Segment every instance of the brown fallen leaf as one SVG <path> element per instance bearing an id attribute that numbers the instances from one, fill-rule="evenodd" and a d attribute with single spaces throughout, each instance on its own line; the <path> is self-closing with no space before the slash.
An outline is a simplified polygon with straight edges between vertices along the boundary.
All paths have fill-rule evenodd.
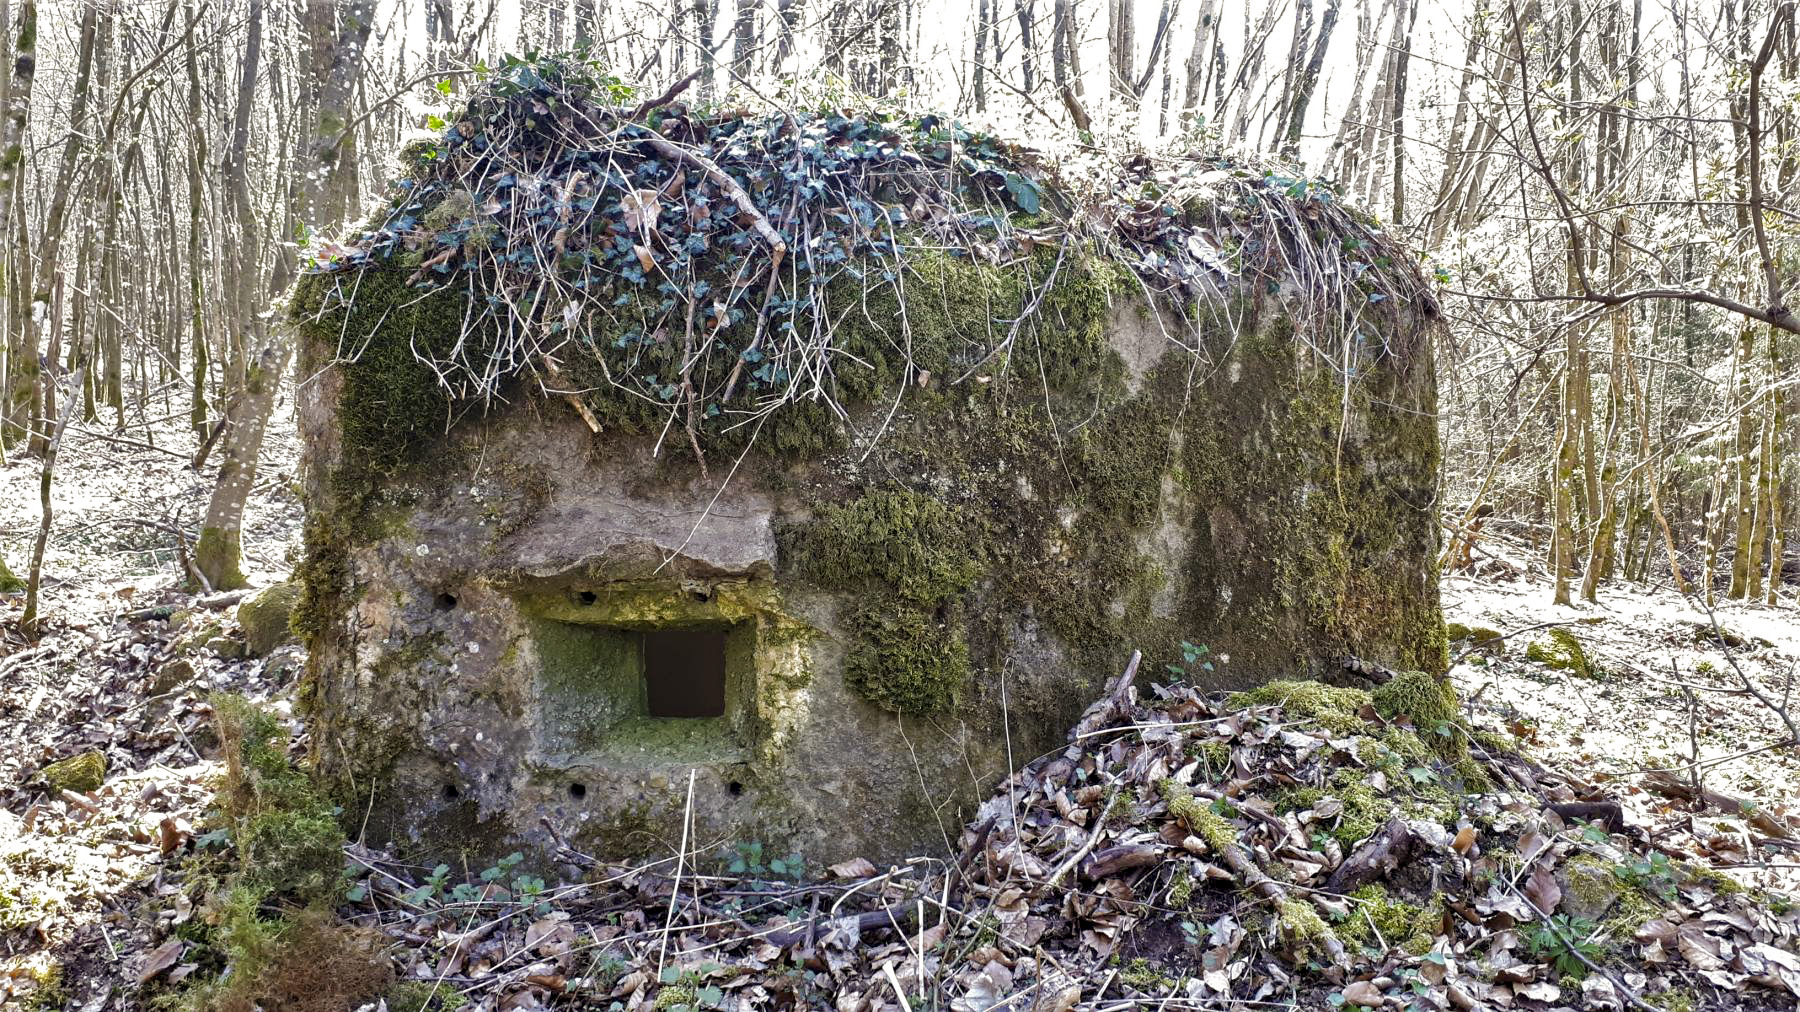
<path id="1" fill-rule="evenodd" d="M 144 964 L 138 972 L 137 983 L 142 985 L 175 965 L 185 948 L 184 940 L 175 937 L 153 950 L 146 956 Z"/>
<path id="2" fill-rule="evenodd" d="M 1384 997 L 1382 991 L 1370 981 L 1356 981 L 1344 987 L 1342 994 L 1346 1003 L 1367 1007 L 1378 1007 L 1383 1004 Z"/>
<path id="3" fill-rule="evenodd" d="M 1474 846 L 1477 836 L 1475 829 L 1471 826 L 1464 826 L 1456 835 L 1452 843 L 1453 849 L 1459 854 L 1465 854 Z"/>
<path id="4" fill-rule="evenodd" d="M 185 841 L 188 835 L 173 817 L 165 817 L 159 821 L 159 844 L 161 853 L 167 855 L 180 847 Z"/>
<path id="5" fill-rule="evenodd" d="M 858 879 L 873 876 L 878 872 L 876 868 L 868 859 L 861 857 L 857 857 L 837 864 L 830 865 L 829 869 L 833 876 L 843 879 Z"/>
<path id="6" fill-rule="evenodd" d="M 1545 915 L 1554 913 L 1562 897 L 1562 890 L 1548 864 L 1539 864 L 1525 884 L 1524 891 L 1527 898 Z"/>

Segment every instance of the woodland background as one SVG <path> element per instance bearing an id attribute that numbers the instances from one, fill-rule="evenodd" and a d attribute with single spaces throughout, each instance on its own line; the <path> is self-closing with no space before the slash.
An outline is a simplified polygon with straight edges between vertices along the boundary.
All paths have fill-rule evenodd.
<path id="1" fill-rule="evenodd" d="M 1482 566 L 1479 536 L 1509 535 L 1547 568 L 1559 603 L 1629 580 L 1777 604 L 1796 510 L 1793 455 L 1800 324 L 1787 302 L 1800 225 L 1796 101 L 1800 48 L 1792 2 L 1653 0 L 1425 4 L 1417 0 L 525 0 L 0 1 L 7 54 L 0 122 L 0 447 L 10 460 L 45 460 L 42 507 L 5 503 L 0 551 L 22 578 L 36 575 L 57 437 L 70 431 L 127 445 L 153 441 L 216 481 L 206 512 L 134 510 L 120 521 L 175 549 L 182 568 L 209 591 L 240 585 L 239 533 L 266 424 L 291 358 L 269 309 L 325 239 L 341 233 L 387 194 L 394 154 L 409 137 L 439 131 L 475 75 L 521 53 L 580 50 L 649 97 L 693 74 L 692 100 L 820 106 L 870 101 L 905 111 L 942 110 L 1023 138 L 1067 161 L 1240 152 L 1328 182 L 1379 217 L 1438 277 L 1452 322 L 1439 348 L 1447 566 Z M 185 418 L 192 441 L 166 446 L 169 420 Z"/>

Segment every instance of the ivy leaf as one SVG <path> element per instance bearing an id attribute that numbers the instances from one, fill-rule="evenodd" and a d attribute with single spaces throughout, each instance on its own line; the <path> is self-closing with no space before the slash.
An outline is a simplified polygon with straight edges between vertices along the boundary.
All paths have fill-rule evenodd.
<path id="1" fill-rule="evenodd" d="M 435 86 L 439 93 L 447 96 L 450 95 L 453 87 L 451 79 L 445 78 L 439 80 Z"/>
<path id="2" fill-rule="evenodd" d="M 1036 214 L 1040 210 L 1041 204 L 1039 188 L 1033 180 L 1018 173 L 1008 172 L 1005 176 L 1005 185 L 1015 204 L 1026 214 Z"/>

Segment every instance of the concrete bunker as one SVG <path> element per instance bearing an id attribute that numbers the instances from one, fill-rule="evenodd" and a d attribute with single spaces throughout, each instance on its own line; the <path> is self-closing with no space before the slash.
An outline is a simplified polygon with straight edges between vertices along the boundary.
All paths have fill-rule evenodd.
<path id="1" fill-rule="evenodd" d="M 674 851 L 693 786 L 694 833 L 709 846 L 756 840 L 822 861 L 946 850 L 972 809 L 1011 768 L 1054 749 L 1097 689 L 1141 648 L 1146 675 L 1228 688 L 1343 671 L 1346 658 L 1440 672 L 1446 657 L 1431 561 L 1436 554 L 1435 301 L 1404 250 L 1318 185 L 1215 160 L 1122 166 L 1087 204 L 1036 155 L 942 119 L 657 111 L 642 122 L 586 92 L 571 75 L 481 92 L 442 138 L 408 150 L 409 176 L 367 230 L 304 275 L 288 313 L 301 338 L 308 528 L 297 621 L 310 647 L 304 698 L 317 764 L 368 837 L 439 855 L 573 846 L 612 858 Z M 1184 663 L 1184 640 L 1232 659 L 1209 670 Z M 529 173 L 506 153 L 529 148 Z"/>

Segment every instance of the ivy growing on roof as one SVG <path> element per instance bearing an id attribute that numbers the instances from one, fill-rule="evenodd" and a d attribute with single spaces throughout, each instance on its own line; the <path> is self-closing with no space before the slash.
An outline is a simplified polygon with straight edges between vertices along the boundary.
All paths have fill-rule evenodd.
<path id="1" fill-rule="evenodd" d="M 806 402 L 839 412 L 868 356 L 839 338 L 845 318 L 879 304 L 899 307 L 877 354 L 901 362 L 900 387 L 959 380 L 982 368 L 1005 368 L 1007 353 L 1067 271 L 1094 255 L 1128 268 L 1143 292 L 1181 316 L 1198 317 L 1243 290 L 1295 302 L 1296 333 L 1349 378 L 1368 355 L 1382 354 L 1389 329 L 1367 322 L 1430 296 L 1410 258 L 1370 220 L 1344 209 L 1329 186 L 1264 167 L 1211 158 L 1134 156 L 1105 178 L 1065 181 L 1036 153 L 944 117 L 875 110 L 690 108 L 673 92 L 631 105 L 636 92 L 598 67 L 578 60 L 524 58 L 497 67 L 435 138 L 409 147 L 392 205 L 350 242 L 317 247 L 306 307 L 321 316 L 358 298 L 366 271 L 398 272 L 420 299 L 452 291 L 464 299 L 455 333 L 410 337 L 407 348 L 449 398 L 488 403 L 524 377 L 551 393 L 574 397 L 603 392 L 664 417 L 663 432 L 682 429 L 698 454 L 702 432 L 758 422 L 787 405 Z M 982 327 L 959 329 L 929 367 L 918 360 L 904 306 L 921 262 L 941 258 L 1017 272 L 1024 284 Z M 357 361 L 371 335 L 338 334 L 339 360 Z"/>

